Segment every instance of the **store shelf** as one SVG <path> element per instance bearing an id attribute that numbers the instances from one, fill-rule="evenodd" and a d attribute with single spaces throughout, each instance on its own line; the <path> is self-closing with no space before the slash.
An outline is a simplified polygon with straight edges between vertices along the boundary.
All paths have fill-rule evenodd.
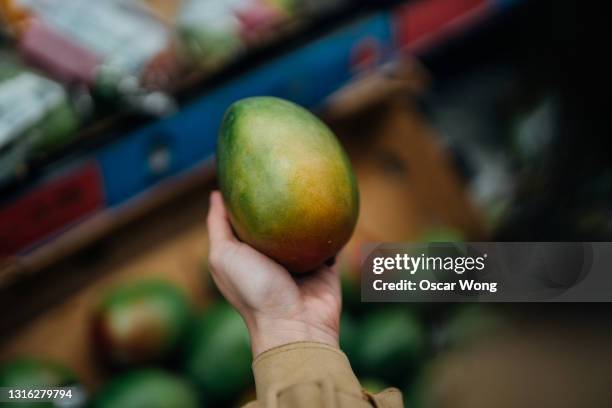
<path id="1" fill-rule="evenodd" d="M 270 61 L 245 74 L 194 99 L 172 117 L 150 123 L 103 146 L 84 156 L 66 160 L 36 183 L 6 199 L 0 209 L 0 227 L 0 253 L 12 255 L 8 264 L 0 273 L 0 277 L 15 276 L 22 270 L 38 269 L 73 248 L 76 242 L 85 243 L 98 236 L 142 209 L 173 195 L 189 185 L 210 177 L 210 164 L 214 151 L 218 126 L 227 107 L 236 100 L 253 95 L 271 95 L 288 99 L 305 106 L 313 108 L 366 67 L 356 58 L 365 45 L 375 48 L 376 61 L 371 64 L 380 64 L 393 47 L 388 12 L 379 12 L 359 19 L 280 57 Z M 79 183 L 81 173 L 97 174 Z M 69 197 L 71 203 L 68 207 L 58 196 Z M 23 229 L 27 225 L 37 225 L 32 229 Z M 137 211 L 128 209 L 141 208 Z"/>
<path id="2" fill-rule="evenodd" d="M 0 199 L 0 258 L 0 285 L 10 282 L 21 273 L 38 270 L 162 202 L 189 188 L 210 179 L 217 129 L 226 108 L 235 100 L 254 95 L 270 95 L 285 98 L 310 108 L 316 108 L 330 95 L 352 79 L 394 58 L 399 53 L 418 54 L 508 8 L 518 1 L 452 0 L 421 0 L 360 16 L 299 46 L 267 60 L 219 85 L 211 84 L 201 95 L 193 97 L 173 116 L 144 124 L 92 149 L 67 157 L 46 167 L 42 176 Z"/>

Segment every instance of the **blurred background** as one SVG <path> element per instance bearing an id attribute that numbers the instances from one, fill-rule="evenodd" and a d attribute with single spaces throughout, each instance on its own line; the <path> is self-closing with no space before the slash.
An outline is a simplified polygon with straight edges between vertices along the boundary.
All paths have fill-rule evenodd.
<path id="1" fill-rule="evenodd" d="M 612 237 L 612 173 L 605 54 L 597 43 L 605 38 L 603 13 L 590 2 L 510 0 L 409 0 L 405 1 L 291 0 L 99 0 L 0 0 L 0 386 L 77 385 L 79 394 L 72 407 L 94 401 L 97 406 L 151 406 L 152 401 L 173 400 L 176 407 L 237 406 L 253 398 L 250 350 L 245 325 L 217 293 L 207 271 L 207 235 L 204 221 L 209 191 L 215 188 L 214 149 L 223 112 L 234 100 L 253 95 L 275 95 L 309 107 L 329 124 L 349 152 L 360 185 L 361 211 L 354 237 L 337 258 L 345 298 L 340 341 L 364 387 L 374 392 L 390 385 L 402 389 L 408 407 L 612 407 L 611 317 L 606 304 L 365 304 L 360 302 L 360 244 L 370 242 L 443 241 L 610 241 Z"/>

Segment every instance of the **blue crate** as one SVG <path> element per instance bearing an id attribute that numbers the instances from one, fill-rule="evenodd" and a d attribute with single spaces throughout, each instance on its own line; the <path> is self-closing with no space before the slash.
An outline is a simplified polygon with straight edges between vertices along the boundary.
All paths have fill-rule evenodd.
<path id="1" fill-rule="evenodd" d="M 312 108 L 352 78 L 356 72 L 351 60 L 358 44 L 365 40 L 374 41 L 380 45 L 380 62 L 392 51 L 392 34 L 390 16 L 385 12 L 379 12 L 350 24 L 271 61 L 203 95 L 185 106 L 174 116 L 148 125 L 108 145 L 96 154 L 103 172 L 105 190 L 109 206 L 116 206 L 167 178 L 190 169 L 214 155 L 218 128 L 227 107 L 235 101 L 249 96 L 268 95 L 289 99 L 301 105 Z"/>

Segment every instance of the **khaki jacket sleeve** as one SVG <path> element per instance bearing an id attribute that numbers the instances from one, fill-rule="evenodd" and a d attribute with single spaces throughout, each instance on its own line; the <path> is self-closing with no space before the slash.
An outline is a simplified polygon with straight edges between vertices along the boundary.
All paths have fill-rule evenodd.
<path id="1" fill-rule="evenodd" d="M 352 370 L 347 357 L 339 349 L 320 343 L 300 342 L 286 345 L 269 350 L 258 356 L 253 363 L 257 400 L 247 404 L 245 408 L 366 408 L 376 407 L 387 408 L 403 408 L 402 396 L 399 390 L 392 388 L 387 389 L 378 394 L 371 394 L 362 389 Z"/>

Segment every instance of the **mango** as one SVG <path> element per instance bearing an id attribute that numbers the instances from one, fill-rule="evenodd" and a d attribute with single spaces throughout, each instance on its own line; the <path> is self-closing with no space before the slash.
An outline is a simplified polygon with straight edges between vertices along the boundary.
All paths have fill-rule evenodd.
<path id="1" fill-rule="evenodd" d="M 153 368 L 147 368 L 131 371 L 114 378 L 99 391 L 91 405 L 92 408 L 113 408 L 117 407 L 126 408 L 195 408 L 205 406 L 199 400 L 196 392 L 187 380 L 168 372 Z"/>
<path id="2" fill-rule="evenodd" d="M 183 371 L 204 397 L 213 406 L 228 406 L 229 401 L 236 398 L 253 381 L 251 364 L 252 360 L 249 336 L 247 328 L 240 315 L 224 301 L 212 306 L 195 319 L 189 331 L 184 348 Z"/>
<path id="3" fill-rule="evenodd" d="M 351 237 L 358 216 L 359 200 L 357 184 L 347 155 L 331 130 L 310 112 L 288 101 L 272 97 L 252 97 L 235 102 L 226 112 L 220 130 L 217 149 L 217 168 L 220 188 L 234 229 L 240 239 L 284 266 L 293 273 L 302 273 L 315 269 L 337 253 Z"/>
<path id="4" fill-rule="evenodd" d="M 359 340 L 356 356 L 352 362 L 359 376 L 378 378 L 392 383 L 402 377 L 412 378 L 419 370 L 426 356 L 429 340 L 427 331 L 422 321 L 413 311 L 398 307 L 381 309 L 368 313 L 361 322 Z"/>
<path id="5" fill-rule="evenodd" d="M 121 366 L 157 362 L 171 356 L 188 327 L 191 312 L 188 299 L 181 289 L 167 281 L 154 279 L 135 282 L 111 289 L 104 297 L 94 312 L 92 323 L 93 339 L 102 358 L 112 365 Z"/>
<path id="6" fill-rule="evenodd" d="M 19 357 L 0 365 L 0 387 L 4 387 L 15 390 L 30 389 L 45 389 L 61 387 L 73 387 L 74 393 L 71 393 L 71 401 L 77 406 L 83 406 L 85 401 L 86 395 L 85 390 L 79 383 L 75 373 L 69 368 L 59 363 L 45 359 L 30 357 Z M 53 402 L 49 401 L 42 402 L 34 399 L 28 400 L 15 400 L 11 402 L 0 402 L 0 406 L 8 408 L 52 408 L 56 406 Z M 5 397 L 9 394 L 4 393 Z"/>

